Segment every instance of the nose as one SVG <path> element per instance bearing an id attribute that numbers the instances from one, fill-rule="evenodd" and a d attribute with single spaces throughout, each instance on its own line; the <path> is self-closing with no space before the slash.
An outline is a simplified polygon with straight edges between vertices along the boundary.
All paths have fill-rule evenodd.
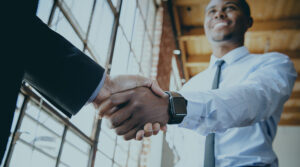
<path id="1" fill-rule="evenodd" d="M 220 10 L 216 12 L 214 18 L 217 19 L 224 19 L 226 17 L 226 13 L 225 15 L 224 11 Z"/>

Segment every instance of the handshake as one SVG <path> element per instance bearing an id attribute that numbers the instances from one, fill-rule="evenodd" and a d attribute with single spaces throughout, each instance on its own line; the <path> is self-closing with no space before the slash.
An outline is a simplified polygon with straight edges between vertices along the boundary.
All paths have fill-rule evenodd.
<path id="1" fill-rule="evenodd" d="M 109 119 L 111 124 L 111 128 L 115 129 L 116 133 L 123 136 L 126 141 L 134 138 L 141 141 L 144 137 L 148 137 L 152 135 L 156 135 L 160 129 L 166 132 L 166 125 L 169 119 L 169 114 L 168 110 L 169 102 L 169 96 L 163 92 L 156 81 L 137 75 L 120 75 L 112 78 L 107 75 L 103 86 L 97 96 L 94 100 L 93 103 L 96 109 L 99 110 L 99 118 L 105 117 Z"/>

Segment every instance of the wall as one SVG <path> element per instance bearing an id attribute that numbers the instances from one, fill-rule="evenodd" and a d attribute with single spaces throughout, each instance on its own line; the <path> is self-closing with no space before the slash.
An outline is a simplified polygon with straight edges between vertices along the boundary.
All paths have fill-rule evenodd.
<path id="1" fill-rule="evenodd" d="M 273 147 L 278 157 L 279 161 L 279 166 L 282 167 L 299 167 L 300 165 L 300 127 L 294 126 L 279 126 L 278 129 L 273 145 Z"/>

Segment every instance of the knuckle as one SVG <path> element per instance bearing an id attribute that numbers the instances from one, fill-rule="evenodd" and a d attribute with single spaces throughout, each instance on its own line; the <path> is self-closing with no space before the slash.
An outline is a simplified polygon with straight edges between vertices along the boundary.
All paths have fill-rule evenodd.
<path id="1" fill-rule="evenodd" d="M 119 128 L 120 129 L 116 129 L 116 134 L 119 135 L 123 135 L 124 134 L 123 130 Z"/>
<path id="2" fill-rule="evenodd" d="M 143 106 L 141 102 L 139 100 L 135 100 L 133 103 L 133 107 L 134 111 L 137 111 L 142 110 Z"/>
<path id="3" fill-rule="evenodd" d="M 124 135 L 123 138 L 126 142 L 127 141 L 131 139 L 130 136 Z"/>
<path id="4" fill-rule="evenodd" d="M 116 117 L 112 117 L 111 120 L 111 124 L 113 128 L 117 127 L 119 124 L 118 118 Z"/>

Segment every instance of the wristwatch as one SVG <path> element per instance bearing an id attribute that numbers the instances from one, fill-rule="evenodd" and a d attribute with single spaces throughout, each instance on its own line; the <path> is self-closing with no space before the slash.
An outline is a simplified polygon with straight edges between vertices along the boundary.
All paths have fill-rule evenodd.
<path id="1" fill-rule="evenodd" d="M 187 100 L 180 94 L 176 92 L 168 91 L 164 93 L 167 93 L 169 96 L 169 108 L 168 106 L 169 114 L 169 119 L 168 124 L 177 124 L 181 123 L 184 118 L 187 114 L 187 109 L 186 111 L 187 104 Z"/>

